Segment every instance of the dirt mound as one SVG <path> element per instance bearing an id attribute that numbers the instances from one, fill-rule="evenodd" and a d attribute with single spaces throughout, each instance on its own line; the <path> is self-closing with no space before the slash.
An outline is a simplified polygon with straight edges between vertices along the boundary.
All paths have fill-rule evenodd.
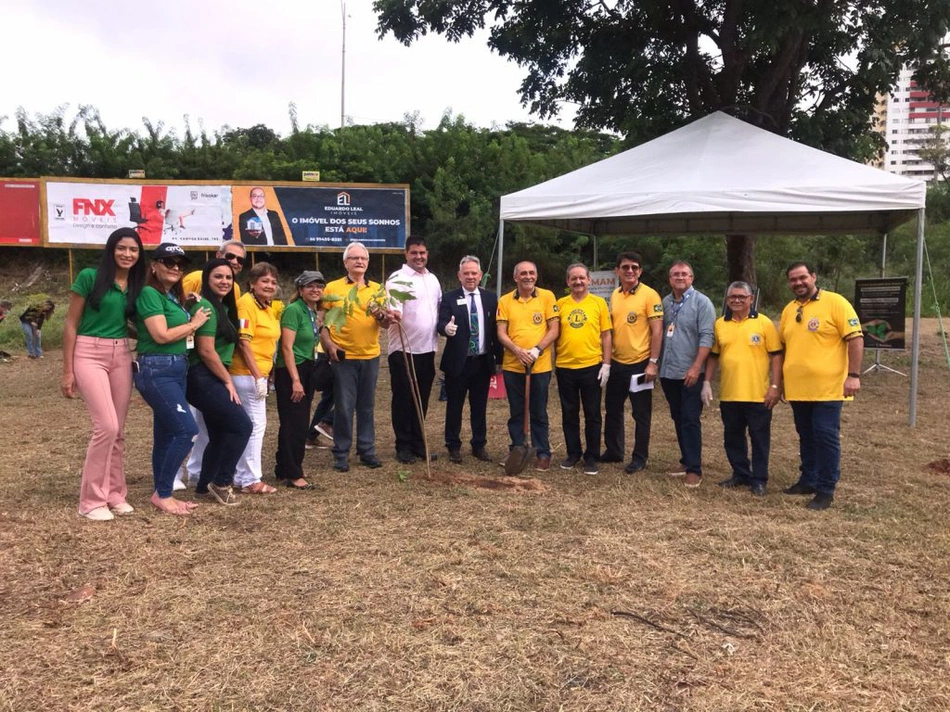
<path id="1" fill-rule="evenodd" d="M 950 474 L 950 458 L 944 458 L 928 463 L 927 468 L 938 474 Z"/>
<path id="2" fill-rule="evenodd" d="M 431 479 L 422 474 L 412 478 L 421 481 L 435 482 L 441 484 L 453 485 L 483 489 L 542 494 L 549 490 L 549 486 L 536 478 L 527 478 L 477 475 L 458 473 L 433 472 Z"/>

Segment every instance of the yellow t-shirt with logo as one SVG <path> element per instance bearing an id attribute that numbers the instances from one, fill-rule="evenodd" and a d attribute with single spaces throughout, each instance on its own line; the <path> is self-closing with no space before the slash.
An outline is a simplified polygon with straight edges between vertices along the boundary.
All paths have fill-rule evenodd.
<path id="1" fill-rule="evenodd" d="M 649 321 L 657 319 L 663 320 L 663 302 L 657 291 L 641 282 L 632 291 L 626 292 L 619 286 L 611 295 L 610 306 L 613 335 L 612 361 L 627 365 L 642 362 L 650 357 L 651 331 Z"/>
<path id="2" fill-rule="evenodd" d="M 599 365 L 603 360 L 601 334 L 612 329 L 608 303 L 601 297 L 588 293 L 579 303 L 570 295 L 562 298 L 557 302 L 560 324 L 559 337 L 557 341 L 556 367 L 561 368 L 577 369 Z"/>
<path id="3" fill-rule="evenodd" d="M 783 371 L 785 398 L 791 401 L 839 401 L 852 399 L 843 397 L 844 382 L 848 371 L 848 340 L 862 337 L 860 321 L 852 305 L 841 295 L 821 289 L 814 298 L 803 304 L 795 299 L 785 307 L 781 316 L 779 334 L 785 349 Z M 800 321 L 795 320 L 800 308 L 802 317 Z"/>
<path id="4" fill-rule="evenodd" d="M 273 304 L 267 307 L 261 307 L 252 294 L 248 293 L 237 300 L 237 311 L 239 323 L 239 339 L 249 342 L 256 364 L 264 378 L 270 374 L 274 361 L 274 357 L 281 331 L 279 319 L 274 312 Z M 246 363 L 240 349 L 236 349 L 229 370 L 232 375 L 253 375 Z"/>
<path id="5" fill-rule="evenodd" d="M 334 343 L 345 352 L 345 359 L 368 360 L 380 356 L 379 324 L 373 316 L 366 314 L 366 307 L 372 297 L 380 288 L 379 283 L 368 281 L 357 291 L 356 299 L 357 303 L 342 328 L 330 327 L 330 335 Z M 322 309 L 328 310 L 336 306 L 342 306 L 342 301 L 327 301 L 328 296 L 348 297 L 355 284 L 344 277 L 327 284 L 323 294 Z"/>
<path id="6" fill-rule="evenodd" d="M 497 323 L 507 323 L 507 335 L 518 346 L 524 349 L 530 349 L 537 346 L 543 339 L 547 331 L 547 322 L 558 317 L 558 309 L 556 297 L 550 290 L 535 288 L 533 295 L 526 300 L 519 298 L 517 290 L 500 297 L 497 313 Z M 532 367 L 532 373 L 543 373 L 552 371 L 553 365 L 550 348 L 546 348 Z M 506 349 L 503 358 L 503 370 L 511 372 L 524 373 L 525 369 L 523 365 L 512 352 Z"/>
<path id="7" fill-rule="evenodd" d="M 750 316 L 739 322 L 721 317 L 715 321 L 715 342 L 710 352 L 718 356 L 720 380 L 720 400 L 728 402 L 763 402 L 771 383 L 770 355 L 782 352 L 782 346 L 774 323 L 766 316 L 759 313 Z"/>

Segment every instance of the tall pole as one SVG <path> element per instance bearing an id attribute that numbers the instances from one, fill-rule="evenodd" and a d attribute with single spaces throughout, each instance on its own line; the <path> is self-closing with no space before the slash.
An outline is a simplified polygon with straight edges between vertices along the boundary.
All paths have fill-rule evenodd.
<path id="1" fill-rule="evenodd" d="M 341 65 L 341 117 L 340 126 L 343 130 L 345 123 L 345 55 L 346 33 L 346 6 L 344 0 L 341 0 L 342 30 Z"/>

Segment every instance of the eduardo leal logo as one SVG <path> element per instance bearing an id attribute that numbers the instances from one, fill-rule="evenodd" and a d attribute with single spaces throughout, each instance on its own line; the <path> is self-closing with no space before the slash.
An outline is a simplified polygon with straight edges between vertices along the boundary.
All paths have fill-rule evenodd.
<path id="1" fill-rule="evenodd" d="M 337 194 L 336 199 L 336 204 L 339 206 L 350 206 L 351 202 L 351 198 L 348 192 L 343 191 Z"/>

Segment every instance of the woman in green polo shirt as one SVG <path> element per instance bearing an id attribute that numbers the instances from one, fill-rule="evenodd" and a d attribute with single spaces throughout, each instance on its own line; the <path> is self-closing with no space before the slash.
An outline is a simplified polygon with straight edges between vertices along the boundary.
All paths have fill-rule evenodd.
<path id="1" fill-rule="evenodd" d="M 206 308 L 199 308 L 191 316 L 184 305 L 184 296 L 180 282 L 188 257 L 180 247 L 171 243 L 162 243 L 154 250 L 143 288 L 136 302 L 137 350 L 137 370 L 134 376 L 135 386 L 153 411 L 153 440 L 152 463 L 155 490 L 150 502 L 162 512 L 175 515 L 189 515 L 196 504 L 173 499 L 172 492 L 175 475 L 192 446 L 192 441 L 198 430 L 185 397 L 187 367 L 186 352 L 194 346 L 194 337 L 197 330 L 208 321 L 211 312 Z"/>
<path id="2" fill-rule="evenodd" d="M 98 268 L 89 268 L 81 270 L 71 287 L 63 337 L 63 371 L 60 388 L 67 398 L 73 398 L 78 388 L 94 425 L 82 472 L 79 508 L 79 515 L 94 521 L 113 520 L 114 514 L 129 515 L 134 510 L 126 501 L 127 489 L 124 467 L 124 428 L 132 391 L 132 359 L 128 338 L 127 320 L 133 316 L 135 303 L 145 281 L 145 265 L 141 240 L 133 228 L 120 228 L 109 236 Z"/>
<path id="3" fill-rule="evenodd" d="M 232 489 L 233 478 L 237 463 L 243 453 L 252 432 L 252 424 L 243 406 L 228 369 L 231 364 L 238 338 L 238 324 L 233 282 L 234 274 L 228 260 L 217 258 L 209 261 L 202 269 L 201 298 L 191 309 L 193 315 L 203 309 L 210 312 L 209 320 L 196 331 L 196 347 L 189 355 L 186 396 L 189 403 L 202 413 L 208 431 L 208 443 L 203 454 L 196 494 L 211 494 L 220 504 L 233 505 L 238 503 Z"/>
<path id="4" fill-rule="evenodd" d="M 296 295 L 283 311 L 280 319 L 281 335 L 274 375 L 279 420 L 278 443 L 275 467 L 275 477 L 286 482 L 287 487 L 306 490 L 314 487 L 304 478 L 303 463 L 309 428 L 311 404 L 314 391 L 312 378 L 322 316 L 317 311 L 326 283 L 320 271 L 307 270 L 295 279 Z"/>

